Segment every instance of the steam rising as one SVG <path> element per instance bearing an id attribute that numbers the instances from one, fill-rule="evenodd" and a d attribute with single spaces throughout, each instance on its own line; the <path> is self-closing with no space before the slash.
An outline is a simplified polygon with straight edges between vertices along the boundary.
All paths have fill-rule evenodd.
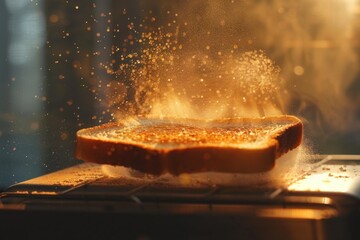
<path id="1" fill-rule="evenodd" d="M 269 3 L 262 1 L 250 4 L 248 13 L 254 16 L 248 20 L 255 20 L 252 33 L 258 37 L 263 36 L 261 46 L 266 49 L 273 49 L 269 54 L 281 67 L 283 78 L 288 80 L 286 86 L 289 92 L 289 98 L 286 103 L 289 110 L 294 114 L 299 115 L 313 122 L 309 126 L 317 132 L 320 127 L 332 131 L 352 131 L 360 126 L 356 121 L 355 111 L 356 103 L 350 97 L 348 93 L 359 72 L 359 61 L 354 44 L 356 36 L 355 30 L 356 14 L 359 8 L 359 1 L 294 1 L 276 0 Z"/>

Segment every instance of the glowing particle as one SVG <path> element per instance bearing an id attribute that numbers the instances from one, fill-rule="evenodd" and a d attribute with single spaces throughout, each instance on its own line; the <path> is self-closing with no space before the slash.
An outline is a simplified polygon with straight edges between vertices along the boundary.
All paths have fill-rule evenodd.
<path id="1" fill-rule="evenodd" d="M 298 65 L 296 66 L 295 66 L 293 70 L 295 75 L 300 76 L 302 76 L 304 73 L 304 68 L 302 66 Z"/>
<path id="2" fill-rule="evenodd" d="M 52 14 L 51 16 L 50 14 L 49 21 L 54 24 L 59 22 L 59 18 L 58 15 L 54 14 Z"/>
<path id="3" fill-rule="evenodd" d="M 38 130 L 39 128 L 39 122 L 32 122 L 30 126 L 30 129 L 34 131 Z"/>

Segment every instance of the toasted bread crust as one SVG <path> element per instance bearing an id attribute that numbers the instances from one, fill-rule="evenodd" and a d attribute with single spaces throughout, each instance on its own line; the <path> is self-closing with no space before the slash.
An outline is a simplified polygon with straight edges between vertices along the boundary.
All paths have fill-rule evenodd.
<path id="1" fill-rule="evenodd" d="M 94 133 L 107 131 L 112 128 L 125 129 L 127 123 L 121 122 L 111 123 L 77 131 L 76 157 L 82 160 L 102 164 L 119 165 L 132 168 L 143 172 L 158 175 L 167 172 L 176 175 L 183 173 L 204 172 L 210 171 L 236 173 L 251 173 L 268 171 L 274 167 L 276 158 L 295 148 L 301 144 L 303 131 L 303 125 L 299 118 L 285 115 L 277 117 L 257 118 L 239 118 L 215 120 L 175 119 L 158 120 L 150 119 L 139 119 L 139 126 L 146 131 L 130 133 L 129 139 L 100 138 Z M 244 127 L 251 130 L 254 125 L 263 126 L 276 126 L 275 130 L 271 131 L 265 143 L 255 147 L 239 146 L 233 143 L 226 144 L 226 141 L 239 141 L 246 136 L 237 134 L 238 138 L 233 139 L 231 132 Z M 181 137 L 177 137 L 178 130 L 174 126 L 178 123 L 182 124 L 182 128 L 201 124 L 206 129 L 213 129 L 203 135 L 199 134 L 199 138 L 203 137 L 202 142 L 198 144 Z M 166 141 L 172 137 L 172 141 L 184 140 L 184 142 L 173 144 L 169 147 L 163 148 L 153 142 L 148 143 L 148 130 L 152 130 L 151 136 L 156 136 L 156 141 Z M 206 138 L 207 134 L 219 131 L 219 127 L 225 131 L 215 135 L 210 135 Z M 152 120 L 156 122 L 157 130 L 153 129 Z M 142 124 L 145 120 L 151 124 Z M 166 125 L 166 131 L 160 130 Z M 129 134 L 124 129 L 124 134 Z"/>

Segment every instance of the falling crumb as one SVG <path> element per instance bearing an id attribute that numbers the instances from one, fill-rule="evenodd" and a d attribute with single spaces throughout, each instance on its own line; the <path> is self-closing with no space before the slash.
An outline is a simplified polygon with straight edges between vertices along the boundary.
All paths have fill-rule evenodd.
<path id="1" fill-rule="evenodd" d="M 346 168 L 344 167 L 340 167 L 339 170 L 343 172 L 346 172 Z"/>
<path id="2" fill-rule="evenodd" d="M 62 132 L 60 135 L 60 139 L 63 140 L 69 139 L 68 138 L 68 133 L 66 132 Z"/>

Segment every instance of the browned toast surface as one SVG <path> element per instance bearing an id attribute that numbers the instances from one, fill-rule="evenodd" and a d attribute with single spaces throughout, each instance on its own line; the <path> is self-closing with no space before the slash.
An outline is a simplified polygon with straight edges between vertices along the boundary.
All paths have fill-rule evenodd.
<path id="1" fill-rule="evenodd" d="M 161 119 L 149 118 L 135 119 L 105 124 L 100 126 L 79 130 L 77 134 L 76 156 L 81 160 L 103 164 L 119 165 L 129 167 L 144 172 L 153 174 L 170 173 L 175 174 L 212 171 L 238 173 L 260 172 L 269 170 L 274 166 L 276 158 L 295 148 L 301 144 L 303 127 L 301 122 L 297 117 L 284 115 L 285 116 L 258 118 L 239 118 L 208 120 L 188 119 L 177 119 L 171 118 Z"/>

